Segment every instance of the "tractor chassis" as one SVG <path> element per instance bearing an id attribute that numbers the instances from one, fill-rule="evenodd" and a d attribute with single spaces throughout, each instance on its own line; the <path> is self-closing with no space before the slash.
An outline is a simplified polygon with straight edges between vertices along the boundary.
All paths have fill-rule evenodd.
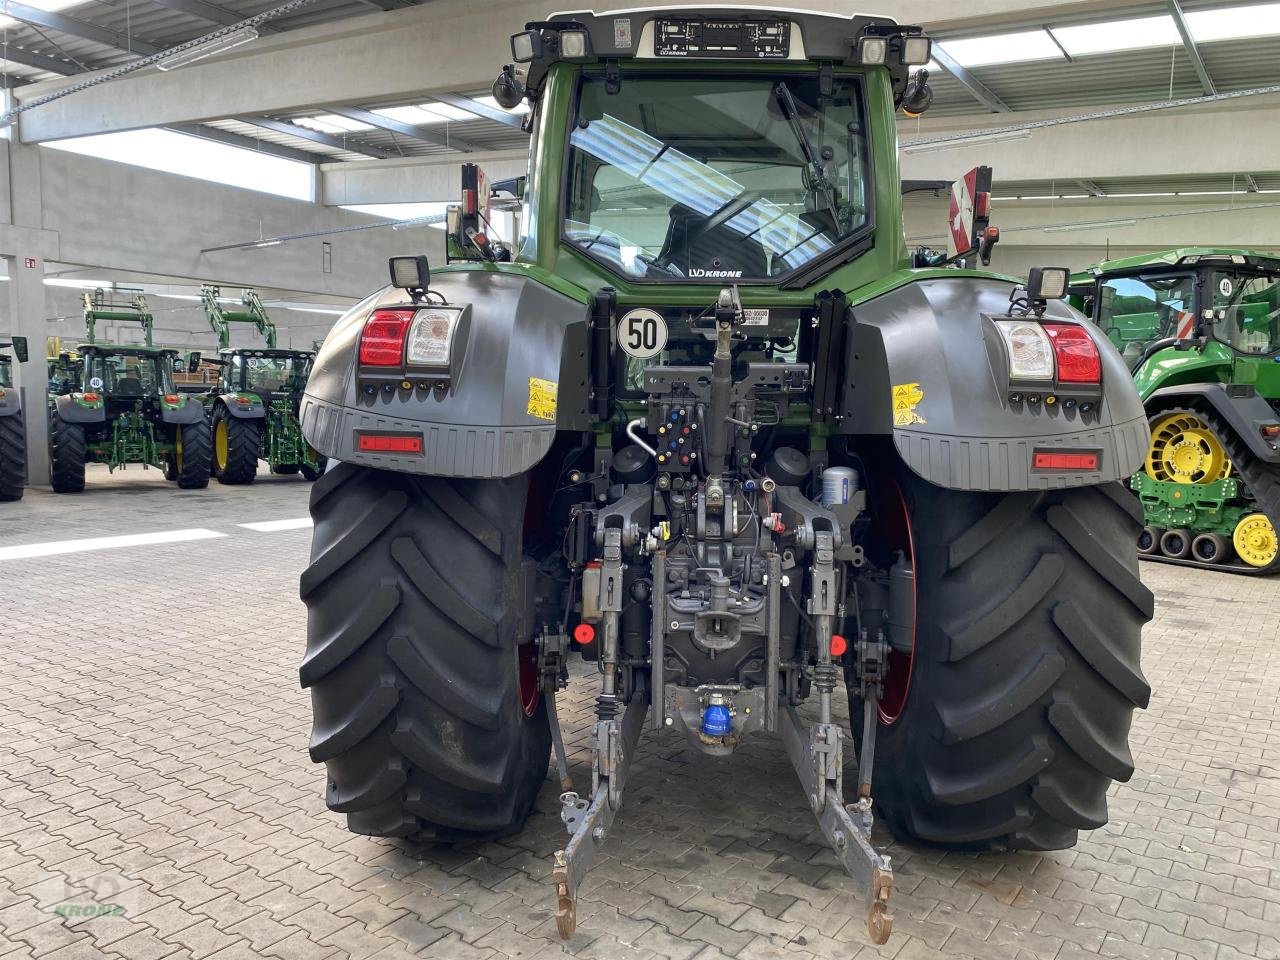
<path id="1" fill-rule="evenodd" d="M 870 778 L 877 714 L 876 705 L 887 647 L 883 640 L 861 640 L 856 648 L 864 707 L 858 802 L 846 805 L 843 793 L 843 731 L 831 718 L 831 698 L 839 668 L 831 660 L 831 633 L 836 614 L 834 552 L 829 531 L 818 534 L 812 570 L 814 591 L 807 608 L 817 627 L 818 664 L 813 668 L 813 685 L 819 696 L 819 721 L 807 727 L 790 703 L 779 709 L 779 623 L 781 562 L 777 553 L 769 556 L 769 633 L 765 676 L 773 681 L 747 692 L 759 694 L 745 730 L 778 732 L 822 831 L 846 872 L 856 881 L 865 899 L 867 931 L 873 942 L 883 945 L 891 933 L 893 919 L 887 908 L 893 881 L 891 859 L 873 848 L 870 838 L 873 821 Z M 661 708 L 654 716 L 655 729 L 673 725 L 673 715 L 686 707 L 684 690 L 662 684 L 664 591 L 652 592 L 652 677 L 648 690 L 636 689 L 620 718 L 603 708 L 594 728 L 592 792 L 588 800 L 572 790 L 553 697 L 565 681 L 561 670 L 568 637 L 544 634 L 540 642 L 541 676 L 561 787 L 561 817 L 571 839 L 554 854 L 552 878 L 557 893 L 557 929 L 564 940 L 576 931 L 576 894 L 620 808 L 629 771 L 650 706 L 650 691 Z M 608 694 L 610 675 L 617 666 L 622 570 L 617 528 L 607 531 L 600 583 L 600 608 L 603 614 L 602 660 Z M 654 582 L 662 582 L 665 554 L 660 549 L 652 556 Z"/>

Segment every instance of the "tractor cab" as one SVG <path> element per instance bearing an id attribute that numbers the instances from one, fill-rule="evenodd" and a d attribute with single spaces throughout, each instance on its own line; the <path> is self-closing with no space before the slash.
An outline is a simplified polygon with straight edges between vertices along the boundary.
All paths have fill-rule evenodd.
<path id="1" fill-rule="evenodd" d="M 83 359 L 82 387 L 84 395 L 99 394 L 109 411 L 132 409 L 148 411 L 159 409 L 162 404 L 177 405 L 177 401 L 168 399 L 176 396 L 173 376 L 174 362 L 178 355 L 176 350 L 164 348 L 94 344 L 84 344 L 78 349 Z"/>
<path id="2" fill-rule="evenodd" d="M 217 390 L 224 393 L 240 392 L 257 394 L 265 401 L 295 399 L 300 396 L 306 384 L 315 355 L 308 351 L 253 349 L 229 349 L 220 351 L 222 372 Z"/>
<path id="3" fill-rule="evenodd" d="M 1195 340 L 1229 365 L 1237 357 L 1268 357 L 1280 351 L 1280 258 L 1250 251 L 1176 250 L 1154 255 L 1103 263 L 1073 278 L 1072 293 L 1075 304 L 1094 320 L 1134 370 L 1160 350 L 1182 342 L 1185 349 Z"/>

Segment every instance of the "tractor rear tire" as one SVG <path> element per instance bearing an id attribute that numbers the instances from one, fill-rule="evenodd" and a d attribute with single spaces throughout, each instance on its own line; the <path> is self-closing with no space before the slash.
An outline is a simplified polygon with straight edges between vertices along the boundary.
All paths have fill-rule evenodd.
<path id="1" fill-rule="evenodd" d="M 208 487 L 211 469 L 212 449 L 212 439 L 208 424 L 202 420 L 196 423 L 180 425 L 178 429 L 182 450 L 182 457 L 173 461 L 175 478 L 180 489 L 203 489 Z"/>
<path id="2" fill-rule="evenodd" d="M 873 790 L 886 822 L 898 836 L 959 850 L 1052 850 L 1074 845 L 1078 831 L 1098 828 L 1107 822 L 1106 792 L 1113 781 L 1127 781 L 1135 769 L 1127 740 L 1134 708 L 1146 708 L 1151 691 L 1139 665 L 1141 627 L 1153 616 L 1153 595 L 1139 579 L 1135 540 L 1143 522 L 1138 501 L 1118 483 L 1056 491 L 997 494 L 949 491 L 929 484 L 903 469 L 900 485 L 910 518 L 917 592 L 917 632 L 907 696 L 894 722 L 879 724 Z M 851 716 L 861 718 L 861 706 L 851 692 Z"/>
<path id="3" fill-rule="evenodd" d="M 253 482 L 257 474 L 260 439 L 260 427 L 258 421 L 231 416 L 221 404 L 215 411 L 212 423 L 212 436 L 213 452 L 212 472 L 220 484 L 229 485 L 249 484 Z"/>
<path id="4" fill-rule="evenodd" d="M 347 816 L 349 830 L 358 834 L 459 842 L 507 836 L 522 829 L 547 774 L 551 740 L 543 699 L 536 689 L 536 671 L 522 539 L 527 481 L 522 477 L 506 480 L 460 480 L 414 476 L 340 464 L 316 482 L 310 498 L 314 528 L 311 562 L 301 577 L 300 593 L 309 610 L 307 651 L 300 668 L 301 686 L 311 689 L 313 710 L 312 760 L 327 764 L 326 804 Z"/>
<path id="5" fill-rule="evenodd" d="M 50 442 L 50 484 L 55 493 L 77 493 L 84 491 L 85 481 L 86 445 L 83 425 L 65 422 L 54 411 L 51 415 Z"/>
<path id="6" fill-rule="evenodd" d="M 22 498 L 26 479 L 26 450 L 24 422 L 21 413 L 0 417 L 0 501 L 15 501 Z"/>

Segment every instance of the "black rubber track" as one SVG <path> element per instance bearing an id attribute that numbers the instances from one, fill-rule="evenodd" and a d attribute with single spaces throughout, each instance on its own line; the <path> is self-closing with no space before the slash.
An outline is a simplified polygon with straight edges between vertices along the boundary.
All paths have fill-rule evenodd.
<path id="1" fill-rule="evenodd" d="M 261 421 L 233 417 L 220 404 L 214 412 L 211 437 L 215 436 L 220 423 L 226 422 L 227 432 L 227 459 L 225 464 L 216 463 L 216 454 L 213 464 L 213 474 L 221 484 L 231 485 L 252 483 L 257 474 Z"/>
<path id="2" fill-rule="evenodd" d="M 895 724 L 880 726 L 872 789 L 884 818 L 898 836 L 959 849 L 1061 849 L 1075 844 L 1077 831 L 1098 828 L 1107 821 L 1106 793 L 1112 781 L 1128 781 L 1134 767 L 1127 741 L 1133 709 L 1147 707 L 1150 690 L 1140 668 L 1140 630 L 1153 614 L 1153 595 L 1139 580 L 1135 541 L 1142 522 L 1136 499 L 1119 484 L 1041 493 L 988 494 L 946 491 L 906 474 L 901 483 L 912 516 L 919 609 L 914 669 L 906 706 Z"/>
<path id="3" fill-rule="evenodd" d="M 15 501 L 22 498 L 24 490 L 26 470 L 26 452 L 24 423 L 21 413 L 0 417 L 0 501 Z"/>
<path id="4" fill-rule="evenodd" d="M 175 471 L 178 486 L 183 489 L 202 489 L 208 486 L 211 468 L 212 448 L 212 437 L 207 423 L 202 420 L 197 423 L 182 425 L 177 429 L 181 430 L 183 453 L 181 471 Z"/>
<path id="5" fill-rule="evenodd" d="M 346 815 L 352 832 L 380 836 L 411 836 L 448 842 L 501 837 L 521 830 L 547 773 L 551 739 L 542 700 L 529 718 L 520 704 L 517 643 L 528 639 L 521 544 L 526 482 L 417 477 L 340 464 L 316 481 L 310 498 L 314 529 L 311 562 L 301 578 L 301 595 L 308 608 L 308 648 L 299 672 L 302 685 L 311 689 L 313 709 L 312 760 L 328 765 L 327 804 Z"/>
<path id="6" fill-rule="evenodd" d="M 65 422 L 54 412 L 50 413 L 50 480 L 52 488 L 56 493 L 82 492 L 85 485 L 85 470 L 86 446 L 83 425 Z"/>
<path id="7" fill-rule="evenodd" d="M 0 417 L 0 500 L 21 500 L 23 487 L 27 482 L 27 432 L 23 425 L 21 413 L 10 413 L 10 416 Z"/>

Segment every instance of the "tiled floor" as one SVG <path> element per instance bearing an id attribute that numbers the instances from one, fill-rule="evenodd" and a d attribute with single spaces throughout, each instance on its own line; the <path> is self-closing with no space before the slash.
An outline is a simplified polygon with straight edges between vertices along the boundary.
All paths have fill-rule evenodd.
<path id="1" fill-rule="evenodd" d="M 822 842 L 778 743 L 760 737 L 727 761 L 706 763 L 676 738 L 645 734 L 624 810 L 582 896 L 579 933 L 565 946 L 556 939 L 548 857 L 564 840 L 550 780 L 525 834 L 469 849 L 417 848 L 350 835 L 322 802 L 323 771 L 307 760 L 308 703 L 296 680 L 306 621 L 296 588 L 311 536 L 306 528 L 260 531 L 239 524 L 304 517 L 309 484 L 294 478 L 266 478 L 251 488 L 183 492 L 136 468 L 111 478 L 93 473 L 89 492 L 76 498 L 33 492 L 21 503 L 0 505 L 0 546 L 166 531 L 207 531 L 200 538 L 0 561 L 0 958 L 331 957 L 532 958 L 567 953 L 586 958 L 897 958 L 1118 957 L 1140 960 L 1280 960 L 1280 643 L 1277 639 L 1277 582 L 1148 565 L 1143 574 L 1157 594 L 1157 617 L 1146 633 L 1145 667 L 1155 693 L 1132 735 L 1139 773 L 1113 793 L 1111 824 L 1064 853 L 973 856 L 896 846 L 895 936 L 884 948 L 869 945 L 847 881 Z M 592 684 L 580 674 L 562 705 L 576 776 L 585 789 Z"/>

